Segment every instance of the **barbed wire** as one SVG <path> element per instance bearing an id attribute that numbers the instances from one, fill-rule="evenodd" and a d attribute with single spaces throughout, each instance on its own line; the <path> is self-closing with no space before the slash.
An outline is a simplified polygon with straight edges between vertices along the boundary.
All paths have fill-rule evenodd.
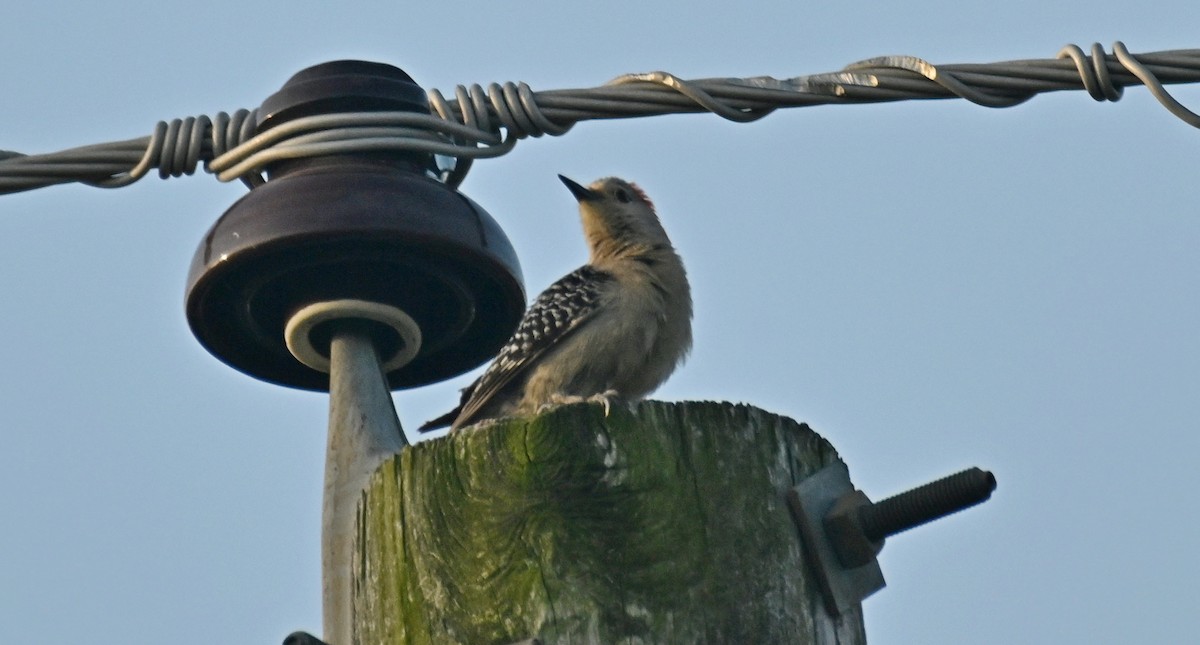
<path id="1" fill-rule="evenodd" d="M 1131 55 L 1121 42 L 1115 42 L 1112 55 L 1095 43 L 1088 54 L 1076 45 L 1065 46 L 1055 58 L 937 66 L 914 56 L 877 57 L 851 64 L 841 71 L 784 79 L 768 77 L 683 80 L 667 72 L 627 74 L 598 87 L 535 92 L 525 83 L 456 86 L 452 100 L 436 89 L 428 92 L 432 115 L 403 112 L 374 112 L 325 115 L 298 119 L 256 135 L 257 112 L 247 110 L 159 122 L 150 136 L 36 155 L 0 150 L 0 195 L 62 183 L 79 182 L 100 187 L 125 187 L 157 168 L 160 178 L 192 175 L 201 163 L 221 181 L 240 179 L 251 187 L 263 183 L 262 168 L 281 159 L 369 151 L 420 151 L 454 160 L 443 168 L 438 179 L 457 187 L 475 159 L 502 156 L 523 138 L 566 134 L 577 122 L 707 111 L 737 123 L 757 120 L 780 108 L 920 99 L 962 98 L 987 107 L 1011 107 L 1044 92 L 1084 89 L 1097 101 L 1117 101 L 1126 86 L 1143 84 L 1168 111 L 1198 129 L 1200 117 L 1170 96 L 1163 84 L 1200 82 L 1200 50 L 1174 50 Z"/>

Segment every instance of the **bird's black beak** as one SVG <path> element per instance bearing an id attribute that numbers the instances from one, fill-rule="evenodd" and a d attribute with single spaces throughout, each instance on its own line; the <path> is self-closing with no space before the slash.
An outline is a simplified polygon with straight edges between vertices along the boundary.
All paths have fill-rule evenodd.
<path id="1" fill-rule="evenodd" d="M 560 174 L 557 176 L 567 187 L 572 193 L 578 201 L 588 201 L 596 198 L 597 194 L 588 188 Z"/>

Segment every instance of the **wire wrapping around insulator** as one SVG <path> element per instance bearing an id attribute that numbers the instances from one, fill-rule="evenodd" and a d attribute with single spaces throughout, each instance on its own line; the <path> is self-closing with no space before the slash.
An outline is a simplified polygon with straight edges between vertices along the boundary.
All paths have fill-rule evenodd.
<path id="1" fill-rule="evenodd" d="M 205 115 L 159 122 L 145 147 L 145 152 L 138 164 L 126 172 L 116 174 L 101 180 L 94 181 L 80 180 L 86 183 L 102 187 L 118 187 L 130 184 L 140 179 L 152 169 L 157 167 L 160 178 L 176 177 L 193 174 L 201 161 L 207 162 L 223 154 L 246 138 L 252 135 L 255 128 L 254 112 L 242 108 L 231 115 L 221 111 L 213 119 Z M 264 181 L 260 176 L 247 174 L 243 179 L 250 188 Z"/>
<path id="2" fill-rule="evenodd" d="M 298 118 L 249 138 L 210 162 L 207 167 L 222 181 L 228 181 L 255 172 L 276 161 L 313 156 L 380 151 L 415 151 L 452 156 L 493 157 L 507 153 L 515 144 L 514 137 L 486 131 L 430 115 L 407 112 L 366 112 L 329 114 Z"/>
<path id="3" fill-rule="evenodd" d="M 255 113 L 248 110 L 160 122 L 151 136 L 39 155 L 0 151 L 0 194 L 74 181 L 105 187 L 125 186 L 157 168 L 162 178 L 193 174 L 200 161 L 223 182 L 239 178 L 252 187 L 263 182 L 261 171 L 273 161 L 307 156 L 375 151 L 414 151 L 455 159 L 437 178 L 456 188 L 476 159 L 504 155 L 522 138 L 563 135 L 580 121 L 709 111 L 733 122 L 755 121 L 781 107 L 959 97 L 990 108 L 1015 106 L 1042 92 L 1083 89 L 1097 101 L 1117 101 L 1128 85 L 1143 84 L 1170 113 L 1200 129 L 1200 117 L 1175 100 L 1164 88 L 1164 83 L 1200 82 L 1200 50 L 1180 50 L 1133 55 L 1118 41 L 1109 55 L 1096 43 L 1088 54 L 1073 44 L 1062 49 L 1055 58 L 980 64 L 935 65 L 912 55 L 877 57 L 853 63 L 841 71 L 782 79 L 767 76 L 684 80 L 666 72 L 626 74 L 598 87 L 535 92 L 525 83 L 456 86 L 452 100 L 435 89 L 428 93 L 432 115 L 392 112 L 338 114 L 303 118 L 255 135 Z"/>
<path id="4" fill-rule="evenodd" d="M 200 162 L 212 159 L 253 134 L 255 123 L 253 112 L 239 109 L 232 115 L 220 111 L 214 118 L 203 116 L 158 122 L 149 137 L 76 148 L 44 155 L 0 154 L 0 171 L 0 194 L 60 183 L 78 182 L 99 187 L 114 188 L 132 184 L 157 167 L 160 178 L 176 177 L 193 174 Z"/>
<path id="5" fill-rule="evenodd" d="M 526 83 L 516 84 L 509 82 L 502 85 L 491 83 L 486 90 L 478 84 L 456 86 L 454 103 L 449 102 L 439 90 L 433 89 L 428 92 L 431 110 L 443 119 L 461 124 L 493 135 L 498 139 L 502 137 L 501 128 L 508 134 L 501 140 L 508 149 L 518 140 L 528 137 L 540 137 L 546 134 L 560 136 L 568 132 L 574 123 L 559 124 L 547 117 L 538 105 L 536 95 Z M 457 164 L 443 179 L 449 186 L 457 188 L 471 167 L 474 156 L 463 156 L 458 158 Z M 463 145 L 469 142 L 459 137 L 451 137 L 456 144 Z M 493 112 L 496 118 L 493 123 Z"/>

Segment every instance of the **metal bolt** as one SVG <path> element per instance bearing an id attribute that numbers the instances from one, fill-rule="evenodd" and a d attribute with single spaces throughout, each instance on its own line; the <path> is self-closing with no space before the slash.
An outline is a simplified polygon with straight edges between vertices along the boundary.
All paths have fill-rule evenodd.
<path id="1" fill-rule="evenodd" d="M 846 493 L 837 500 L 824 519 L 825 528 L 843 566 L 856 567 L 871 561 L 882 547 L 885 538 L 986 501 L 997 486 L 993 474 L 975 467 L 960 472 L 872 504 L 862 491 L 854 490 Z"/>
<path id="2" fill-rule="evenodd" d="M 882 539 L 986 501 L 997 486 L 995 475 L 976 466 L 862 508 L 858 513 L 864 532 L 869 539 Z"/>

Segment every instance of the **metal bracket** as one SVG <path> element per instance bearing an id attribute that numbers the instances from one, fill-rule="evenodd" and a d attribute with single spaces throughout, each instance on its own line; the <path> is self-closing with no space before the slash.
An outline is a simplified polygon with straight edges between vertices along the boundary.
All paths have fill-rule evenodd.
<path id="1" fill-rule="evenodd" d="M 815 573 L 828 613 L 837 616 L 858 605 L 865 598 L 886 585 L 878 560 L 873 557 L 861 566 L 849 568 L 842 565 L 830 536 L 826 532 L 824 520 L 839 498 L 855 490 L 850 480 L 847 467 L 841 463 L 835 463 L 824 468 L 801 482 L 787 493 L 788 504 L 801 533 L 805 555 Z"/>
<path id="2" fill-rule="evenodd" d="M 841 614 L 886 585 L 876 557 L 884 545 L 885 538 L 985 501 L 997 487 L 992 473 L 976 468 L 971 468 L 873 504 L 862 491 L 853 488 L 845 464 L 836 463 L 827 466 L 788 491 L 787 500 L 802 537 L 806 556 L 814 571 L 828 611 L 833 617 Z"/>

